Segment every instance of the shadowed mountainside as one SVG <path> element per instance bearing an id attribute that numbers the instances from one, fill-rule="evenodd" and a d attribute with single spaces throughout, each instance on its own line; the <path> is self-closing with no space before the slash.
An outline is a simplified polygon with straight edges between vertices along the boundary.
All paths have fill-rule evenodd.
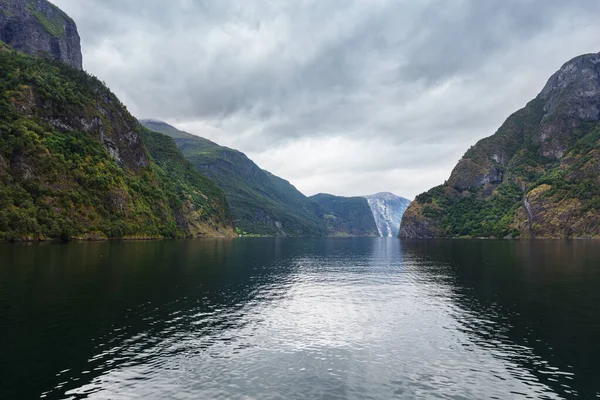
<path id="1" fill-rule="evenodd" d="M 305 196 L 287 181 L 261 169 L 243 153 L 217 144 L 209 140 L 178 130 L 165 122 L 153 120 L 140 120 L 142 124 L 149 129 L 163 133 L 172 137 L 183 154 L 197 169 L 216 182 L 225 192 L 237 227 L 244 232 L 252 234 L 287 236 L 325 236 L 327 232 L 325 225 L 317 216 L 317 205 Z"/>
<path id="2" fill-rule="evenodd" d="M 377 226 L 372 212 L 367 199 L 360 197 L 343 197 L 326 194 L 318 194 L 310 197 L 310 199 L 316 202 L 319 206 L 318 214 L 326 224 L 329 236 L 379 236 Z"/>

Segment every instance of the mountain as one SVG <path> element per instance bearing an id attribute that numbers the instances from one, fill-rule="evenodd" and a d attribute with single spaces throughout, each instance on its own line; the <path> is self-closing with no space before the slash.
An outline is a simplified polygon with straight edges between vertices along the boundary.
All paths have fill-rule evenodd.
<path id="1" fill-rule="evenodd" d="M 318 194 L 309 198 L 319 205 L 318 214 L 324 221 L 327 227 L 327 232 L 329 236 L 379 236 L 377 227 L 367 199 L 360 197 L 343 197 L 326 194 Z"/>
<path id="2" fill-rule="evenodd" d="M 178 130 L 165 122 L 153 120 L 140 120 L 142 124 L 149 129 L 171 136 L 184 156 L 200 171 L 217 183 L 225 192 L 237 227 L 248 234 L 288 236 L 325 236 L 327 232 L 325 225 L 316 214 L 317 205 L 306 197 L 288 182 L 260 168 L 244 154 L 236 150 L 221 146 L 209 140 Z"/>
<path id="3" fill-rule="evenodd" d="M 468 150 L 455 168 L 446 183 L 418 196 L 405 213 L 402 222 L 400 236 L 408 238 L 452 237 L 464 236 L 479 237 L 564 238 L 600 238 L 600 54 L 587 54 L 569 61 L 550 79 L 539 95 L 522 109 L 511 115 L 494 135 L 482 140 Z"/>
<path id="4" fill-rule="evenodd" d="M 203 174 L 196 170 L 194 166 L 186 160 L 171 137 L 140 127 L 142 134 L 142 140 L 154 163 L 158 166 L 157 171 L 164 184 L 164 188 L 177 225 L 182 231 L 185 236 L 234 236 L 235 232 L 231 215 L 225 194 L 216 184 Z"/>
<path id="5" fill-rule="evenodd" d="M 80 43 L 80 39 L 75 22 L 57 7 L 45 0 L 0 0 L 0 40 L 17 50 L 32 55 L 46 55 L 63 62 L 77 69 L 82 69 L 82 59 Z"/>
<path id="6" fill-rule="evenodd" d="M 374 195 L 364 196 L 367 199 L 378 229 L 379 236 L 384 237 L 397 237 L 399 233 L 402 216 L 412 201 L 398 196 L 391 193 L 379 193 Z"/>
<path id="7" fill-rule="evenodd" d="M 161 134 L 145 131 L 120 102 L 101 82 L 82 71 L 54 59 L 34 57 L 15 51 L 3 43 L 0 47 L 0 240 L 12 240 L 138 238 L 199 236 L 233 236 L 235 232 L 224 193 L 214 183 L 194 169 L 178 151 L 173 140 Z"/>

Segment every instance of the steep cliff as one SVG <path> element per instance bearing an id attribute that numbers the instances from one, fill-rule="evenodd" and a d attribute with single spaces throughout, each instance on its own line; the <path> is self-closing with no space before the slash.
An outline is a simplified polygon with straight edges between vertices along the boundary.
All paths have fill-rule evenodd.
<path id="1" fill-rule="evenodd" d="M 482 140 L 466 152 L 446 183 L 418 196 L 404 214 L 400 236 L 421 238 L 469 236 L 474 237 L 512 237 L 533 238 L 600 237 L 600 54 L 587 54 L 571 60 L 552 76 L 540 94 L 522 109 L 511 116 L 493 136 Z"/>
<path id="2" fill-rule="evenodd" d="M 384 237 L 397 237 L 399 233 L 402 216 L 410 204 L 410 200 L 397 196 L 391 193 L 379 193 L 372 195 L 364 196 L 367 200 L 370 207 L 378 229 L 379 236 Z"/>
<path id="3" fill-rule="evenodd" d="M 329 236 L 379 236 L 377 226 L 372 212 L 367 199 L 360 197 L 344 197 L 327 194 L 317 194 L 309 198 L 319 205 L 317 213 L 322 218 L 326 225 Z"/>
<path id="4" fill-rule="evenodd" d="M 82 69 L 82 57 L 80 43 L 80 39 L 75 22 L 57 7 L 45 0 L 0 0 L 0 40 L 17 50 L 33 55 L 49 56 L 67 64 L 77 69 Z"/>
<path id="5" fill-rule="evenodd" d="M 197 169 L 216 182 L 225 192 L 237 227 L 244 232 L 251 234 L 285 236 L 326 236 L 326 228 L 315 212 L 317 206 L 288 182 L 260 168 L 244 154 L 236 150 L 221 146 L 211 141 L 179 130 L 163 122 L 154 120 L 141 120 L 142 124 L 149 129 L 163 133 L 172 137 L 183 154 Z"/>
<path id="6" fill-rule="evenodd" d="M 143 137 L 142 128 L 115 96 L 97 79 L 57 61 L 25 55 L 3 46 L 0 50 L 0 240 L 31 240 L 64 238 L 177 237 L 203 235 L 233 235 L 234 231 L 224 194 L 219 188 L 192 168 L 179 153 L 171 139 L 150 133 Z M 171 144 L 171 155 L 160 153 L 168 150 Z"/>

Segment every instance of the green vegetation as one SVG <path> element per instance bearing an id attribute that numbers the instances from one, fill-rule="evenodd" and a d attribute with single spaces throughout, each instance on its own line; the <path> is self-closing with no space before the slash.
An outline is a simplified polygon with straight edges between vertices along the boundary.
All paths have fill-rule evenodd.
<path id="1" fill-rule="evenodd" d="M 63 13 L 59 8 L 54 5 L 50 3 L 50 4 L 56 15 L 50 18 L 43 13 L 37 10 L 38 6 L 36 1 L 29 0 L 26 6 L 27 11 L 32 14 L 43 27 L 49 33 L 55 37 L 64 37 L 66 33 L 65 30 L 65 22 L 64 18 Z"/>
<path id="2" fill-rule="evenodd" d="M 61 19 L 52 20 L 48 18 L 43 14 L 39 12 L 34 10 L 30 10 L 33 15 L 35 16 L 38 21 L 44 28 L 47 32 L 56 37 L 61 37 L 65 35 L 64 21 Z"/>
<path id="3" fill-rule="evenodd" d="M 551 169 L 546 173 L 533 185 L 532 189 L 545 185 L 551 186 L 549 190 L 544 193 L 544 196 L 556 204 L 569 199 L 576 199 L 581 202 L 582 211 L 586 212 L 594 210 L 600 210 L 600 184 L 598 176 L 598 167 L 600 167 L 600 126 L 599 126 L 576 142 L 571 151 L 567 156 L 564 163 Z"/>
<path id="4" fill-rule="evenodd" d="M 222 192 L 206 178 L 194 172 L 173 147 L 161 142 L 161 135 L 145 132 L 144 139 L 150 149 L 162 148 L 165 152 L 151 151 L 158 163 L 152 162 L 141 140 L 141 128 L 113 94 L 97 79 L 60 63 L 5 50 L 0 52 L 0 240 L 28 240 L 86 238 L 94 239 L 136 237 L 176 237 L 220 231 L 224 234 L 232 230 Z M 108 147 L 119 155 L 111 156 Z"/>
<path id="5" fill-rule="evenodd" d="M 272 235 L 267 235 L 255 234 L 249 233 L 239 228 L 236 228 L 236 233 L 238 236 L 245 237 L 269 237 Z"/>
<path id="6" fill-rule="evenodd" d="M 187 215 L 182 215 L 188 221 L 188 229 L 195 234 L 208 234 L 212 231 L 217 231 L 222 228 L 223 224 L 232 225 L 232 219 L 224 192 L 212 181 L 193 167 L 184 157 L 178 149 L 174 141 L 171 137 L 152 131 L 142 127 L 143 135 L 143 141 L 153 159 L 158 166 L 157 172 L 164 184 L 164 191 L 168 198 L 170 208 L 181 213 L 195 213 L 194 217 Z M 192 222 L 195 226 L 193 230 L 189 226 Z"/>
<path id="7" fill-rule="evenodd" d="M 600 170 L 600 125 L 572 119 L 565 106 L 559 107 L 555 113 L 546 117 L 544 113 L 544 103 L 539 97 L 510 117 L 494 136 L 484 139 L 468 150 L 453 172 L 448 182 L 418 196 L 405 215 L 403 226 L 405 236 L 484 237 L 593 237 L 600 235 L 600 180 L 597 175 Z M 564 156 L 554 156 L 554 152 L 563 152 Z M 541 132 L 553 132 L 554 138 Z M 570 130 L 570 126 L 578 127 Z"/>
<path id="8" fill-rule="evenodd" d="M 439 187 L 417 197 L 417 201 L 423 205 L 423 215 L 428 219 L 442 220 L 443 236 L 499 237 L 503 237 L 510 234 L 517 235 L 519 232 L 512 228 L 511 225 L 523 195 L 520 189 L 512 184 L 507 183 L 499 185 L 490 197 L 482 197 L 482 193 L 469 193 L 465 195 L 443 195 Z"/>
<path id="9" fill-rule="evenodd" d="M 316 215 L 317 205 L 307 198 L 288 182 L 261 169 L 241 152 L 221 146 L 208 140 L 180 131 L 165 123 L 147 120 L 141 122 L 148 128 L 168 135 L 174 138 L 179 149 L 194 166 L 213 180 L 225 191 L 234 219 L 235 225 L 246 234 L 257 235 L 319 236 L 327 235 L 325 225 Z"/>
<path id="10" fill-rule="evenodd" d="M 366 198 L 358 197 L 342 197 L 326 194 L 319 194 L 309 198 L 319 205 L 318 213 L 325 222 L 329 236 L 378 236 L 378 230 L 370 207 Z"/>

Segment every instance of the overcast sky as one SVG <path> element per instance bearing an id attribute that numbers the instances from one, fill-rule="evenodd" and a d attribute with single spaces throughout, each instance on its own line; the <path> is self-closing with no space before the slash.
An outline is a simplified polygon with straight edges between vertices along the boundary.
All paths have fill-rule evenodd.
<path id="1" fill-rule="evenodd" d="M 537 95 L 551 74 L 569 59 L 580 54 L 600 51 L 600 1 L 596 0 L 142 0 L 52 0 L 77 22 L 82 40 L 85 69 L 107 83 L 137 118 L 159 118 L 187 131 L 243 151 L 261 167 L 289 180 L 306 195 L 325 192 L 341 195 L 359 195 L 388 191 L 410 198 L 445 181 L 464 152 L 479 139 L 491 135 L 509 115 Z"/>

